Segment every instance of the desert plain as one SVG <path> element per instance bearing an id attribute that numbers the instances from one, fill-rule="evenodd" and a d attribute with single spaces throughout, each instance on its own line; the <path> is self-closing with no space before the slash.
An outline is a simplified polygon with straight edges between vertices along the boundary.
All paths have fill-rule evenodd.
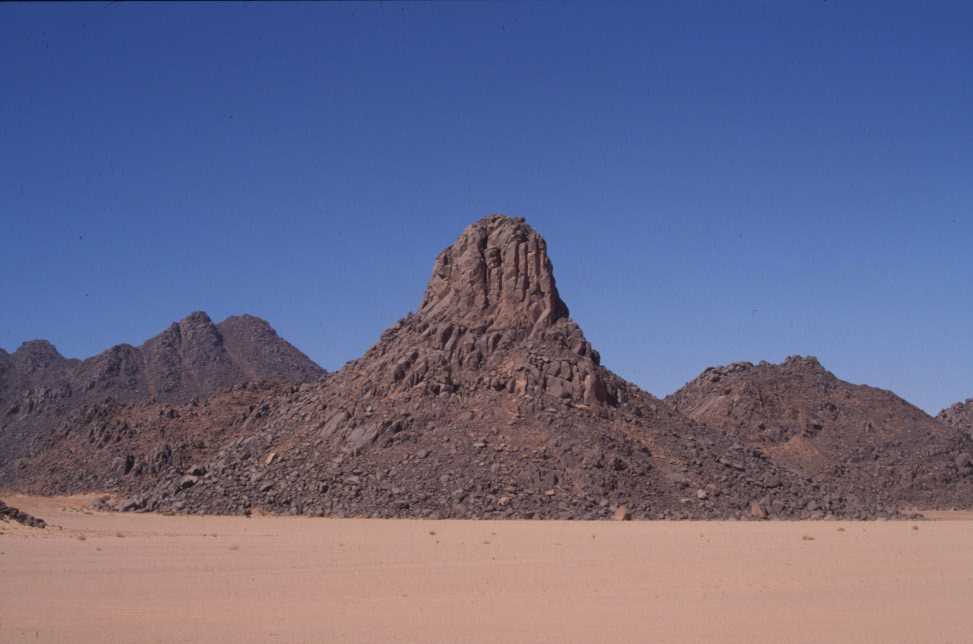
<path id="1" fill-rule="evenodd" d="M 0 642 L 463 642 L 969 642 L 973 636 L 973 547 L 973 513 L 932 513 L 923 521 L 630 521 L 454 521 L 342 519 L 274 516 L 226 517 L 97 512 L 88 508 L 93 496 L 41 497 L 7 494 L 7 502 L 48 521 L 45 530 L 0 522 Z"/>

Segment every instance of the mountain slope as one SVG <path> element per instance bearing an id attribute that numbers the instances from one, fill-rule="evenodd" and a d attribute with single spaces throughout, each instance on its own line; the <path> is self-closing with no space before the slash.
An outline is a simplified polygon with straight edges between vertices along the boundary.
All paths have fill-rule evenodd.
<path id="1" fill-rule="evenodd" d="M 794 356 L 779 364 L 736 363 L 724 367 L 710 368 L 667 399 L 678 411 L 764 453 L 772 461 L 802 475 L 832 482 L 844 489 L 857 489 L 866 495 L 931 506 L 969 505 L 973 495 L 973 466 L 969 463 L 973 447 L 968 437 L 937 422 L 922 411 L 888 391 L 842 381 L 823 368 L 815 358 Z"/>
<path id="2" fill-rule="evenodd" d="M 892 512 L 888 499 L 835 489 L 780 468 L 720 431 L 693 421 L 605 369 L 559 296 L 544 240 L 522 220 L 497 215 L 475 222 L 438 256 L 420 308 L 383 333 L 376 345 L 327 379 L 298 387 L 240 388 L 191 406 L 136 405 L 91 409 L 59 432 L 53 446 L 25 467 L 22 484 L 38 492 L 108 488 L 128 496 L 121 508 L 226 513 L 257 509 L 317 515 L 479 517 L 603 518 L 623 506 L 636 517 L 801 517 L 831 514 L 866 517 Z M 81 466 L 69 471 L 63 465 L 84 453 Z"/>
<path id="3" fill-rule="evenodd" d="M 216 326 L 205 313 L 195 312 L 138 347 L 120 344 L 84 361 L 64 359 L 49 342 L 41 340 L 26 342 L 14 353 L 0 355 L 0 481 L 9 472 L 14 460 L 44 445 L 54 427 L 80 407 L 110 400 L 120 403 L 148 400 L 183 403 L 209 395 L 220 389 L 248 381 L 266 379 L 290 382 L 302 382 L 318 379 L 324 372 L 301 352 L 279 337 L 267 323 L 252 316 L 230 318 Z"/>

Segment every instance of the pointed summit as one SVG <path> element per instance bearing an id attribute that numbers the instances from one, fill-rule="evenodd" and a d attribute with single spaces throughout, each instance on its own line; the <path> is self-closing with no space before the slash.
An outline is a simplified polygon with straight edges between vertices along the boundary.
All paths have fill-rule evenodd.
<path id="1" fill-rule="evenodd" d="M 229 317 L 216 326 L 226 349 L 234 361 L 250 379 L 254 380 L 262 378 L 301 382 L 316 380 L 327 373 L 294 346 L 279 336 L 272 326 L 265 320 L 255 316 L 245 314 Z"/>
<path id="2" fill-rule="evenodd" d="M 13 358 L 20 363 L 21 367 L 29 372 L 63 363 L 65 359 L 52 343 L 46 340 L 38 339 L 23 342 L 21 346 L 14 352 Z"/>
<path id="3" fill-rule="evenodd" d="M 531 330 L 548 325 L 568 316 L 568 309 L 559 296 L 545 240 L 521 218 L 491 215 L 468 226 L 454 243 L 438 254 L 419 314 L 430 320 L 448 320 L 491 328 L 526 328 Z"/>
<path id="4" fill-rule="evenodd" d="M 576 324 L 568 316 L 568 308 L 558 294 L 545 240 L 522 219 L 493 214 L 468 226 L 456 241 L 439 254 L 420 309 L 383 333 L 381 340 L 350 367 L 350 374 L 369 395 L 466 393 L 486 389 L 533 397 L 542 394 L 559 399 L 596 404 L 617 402 L 616 394 L 599 367 L 599 357 Z"/>

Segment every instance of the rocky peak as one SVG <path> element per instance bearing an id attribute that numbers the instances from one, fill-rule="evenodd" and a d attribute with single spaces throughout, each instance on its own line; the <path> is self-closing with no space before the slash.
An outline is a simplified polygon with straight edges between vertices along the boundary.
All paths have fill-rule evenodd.
<path id="1" fill-rule="evenodd" d="M 419 312 L 426 320 L 444 320 L 485 328 L 524 328 L 534 332 L 568 316 L 568 309 L 558 294 L 545 240 L 521 218 L 493 215 L 484 218 L 468 226 L 456 241 L 439 254 Z"/>
<path id="2" fill-rule="evenodd" d="M 805 370 L 811 372 L 827 372 L 815 356 L 809 356 L 793 355 L 787 357 L 783 363 L 783 366 L 795 369 Z"/>
<path id="3" fill-rule="evenodd" d="M 35 445 L 51 437 L 61 419 L 89 405 L 101 405 L 108 399 L 120 404 L 154 399 L 162 403 L 185 403 L 243 383 L 265 380 L 294 383 L 313 381 L 321 377 L 323 370 L 290 344 L 280 338 L 266 322 L 251 316 L 232 317 L 217 327 L 206 313 L 194 312 L 139 346 L 120 344 L 83 361 L 63 358 L 50 343 L 42 340 L 27 342 L 12 355 L 0 353 L 0 438 L 0 481 L 11 474 L 15 461 Z"/>
<path id="4" fill-rule="evenodd" d="M 357 361 L 350 363 L 343 377 L 352 377 L 361 391 L 377 397 L 392 394 L 468 394 L 478 390 L 504 391 L 538 402 L 545 396 L 570 402 L 594 404 L 616 404 L 617 389 L 600 366 L 599 357 L 568 315 L 568 308 L 558 294 L 544 239 L 521 219 L 492 214 L 468 226 L 454 243 L 439 254 L 420 309 L 383 333 L 379 342 Z"/>
<path id="5" fill-rule="evenodd" d="M 705 369 L 693 382 L 702 382 L 715 383 L 732 374 L 743 373 L 752 370 L 755 366 L 750 362 L 736 362 L 721 366 L 712 366 Z"/>
<path id="6" fill-rule="evenodd" d="M 876 485 L 876 490 L 885 493 L 885 487 L 903 485 L 901 478 L 890 470 L 867 470 L 859 464 L 882 462 L 921 470 L 926 466 L 921 464 L 931 454 L 961 453 L 967 451 L 961 436 L 889 391 L 843 381 L 827 370 L 813 357 L 791 356 L 779 364 L 761 363 L 755 366 L 745 363 L 710 369 L 665 399 L 681 413 L 765 453 L 772 462 L 807 476 L 829 475 L 839 478 L 855 489 L 863 484 Z M 933 485 L 934 476 L 954 477 L 941 471 L 921 483 L 907 483 L 913 486 L 911 493 L 921 494 L 923 486 Z M 940 464 L 952 472 L 952 464 L 941 460 Z"/>
<path id="7" fill-rule="evenodd" d="M 256 316 L 248 314 L 241 314 L 228 317 L 216 326 L 221 330 L 231 327 L 242 329 L 247 329 L 253 332 L 266 333 L 264 332 L 275 333 L 270 324 L 265 320 Z"/>
<path id="8" fill-rule="evenodd" d="M 23 343 L 13 354 L 13 358 L 21 369 L 28 373 L 62 363 L 66 360 L 51 343 L 46 340 L 31 340 Z"/>
<path id="9" fill-rule="evenodd" d="M 948 408 L 944 409 L 937 415 L 937 419 L 947 425 L 955 428 L 968 434 L 973 438 L 973 397 L 962 402 L 956 403 Z"/>
<path id="10" fill-rule="evenodd" d="M 718 366 L 710 366 L 676 392 L 669 396 L 668 400 L 684 407 L 690 400 L 704 392 L 709 393 L 719 392 L 726 397 L 735 389 L 744 388 L 752 388 L 756 382 L 772 381 L 780 383 L 791 381 L 827 383 L 835 379 L 833 375 L 822 366 L 815 356 L 791 355 L 779 364 L 762 361 L 757 364 L 744 361 Z"/>
<path id="11" fill-rule="evenodd" d="M 325 375 L 326 371 L 321 368 L 288 342 L 281 338 L 268 322 L 256 316 L 245 314 L 229 317 L 216 326 L 225 348 L 237 363 L 251 379 L 264 378 L 276 378 L 289 381 L 310 381 Z"/>
<path id="12" fill-rule="evenodd" d="M 211 342 L 213 338 L 218 337 L 218 333 L 216 327 L 208 315 L 202 311 L 197 311 L 190 314 L 178 322 L 178 331 L 184 342 L 192 344 L 195 341 L 204 340 Z"/>
<path id="13" fill-rule="evenodd" d="M 201 311 L 195 311 L 178 322 L 172 323 L 167 329 L 142 345 L 142 349 L 155 356 L 171 353 L 176 354 L 181 354 L 190 361 L 204 360 L 219 352 L 219 348 L 222 342 L 219 332 L 207 314 Z"/>

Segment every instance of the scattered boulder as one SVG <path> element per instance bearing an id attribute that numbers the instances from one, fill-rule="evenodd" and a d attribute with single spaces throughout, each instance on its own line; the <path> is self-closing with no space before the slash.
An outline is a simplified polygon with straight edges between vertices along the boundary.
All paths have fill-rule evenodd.
<path id="1" fill-rule="evenodd" d="M 755 519 L 764 519 L 768 518 L 768 514 L 761 503 L 757 501 L 752 501 L 750 504 L 750 516 Z"/>
<path id="2" fill-rule="evenodd" d="M 141 497 L 134 497 L 130 498 L 121 499 L 115 506 L 118 511 L 125 512 L 133 512 L 141 510 L 145 507 L 145 500 Z"/>
<path id="3" fill-rule="evenodd" d="M 617 507 L 613 513 L 612 518 L 616 521 L 627 521 L 631 519 L 631 514 L 626 506 L 622 505 Z"/>
<path id="4" fill-rule="evenodd" d="M 33 516 L 16 508 L 7 505 L 0 499 L 0 520 L 7 521 L 14 521 L 23 525 L 34 528 L 45 528 L 47 524 L 44 520 Z"/>

